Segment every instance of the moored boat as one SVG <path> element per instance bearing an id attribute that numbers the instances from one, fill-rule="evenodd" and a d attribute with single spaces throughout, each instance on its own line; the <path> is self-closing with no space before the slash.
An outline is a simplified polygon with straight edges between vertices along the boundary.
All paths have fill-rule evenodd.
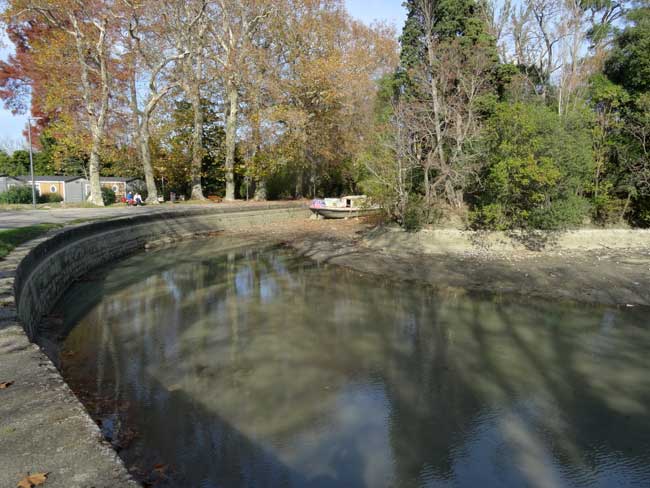
<path id="1" fill-rule="evenodd" d="M 313 200 L 310 206 L 312 212 L 324 218 L 331 219 L 344 219 L 369 215 L 379 211 L 380 207 L 369 203 L 367 196 L 363 195 L 353 195 L 340 198 L 330 198 Z"/>

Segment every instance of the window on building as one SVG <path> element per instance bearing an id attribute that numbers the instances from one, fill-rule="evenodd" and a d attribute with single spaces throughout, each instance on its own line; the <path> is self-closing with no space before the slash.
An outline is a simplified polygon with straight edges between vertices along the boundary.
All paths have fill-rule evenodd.
<path id="1" fill-rule="evenodd" d="M 55 185 L 51 185 L 50 188 L 50 193 L 57 193 L 57 186 Z"/>
<path id="2" fill-rule="evenodd" d="M 117 185 L 113 185 L 112 188 L 113 192 L 117 193 L 119 189 Z"/>

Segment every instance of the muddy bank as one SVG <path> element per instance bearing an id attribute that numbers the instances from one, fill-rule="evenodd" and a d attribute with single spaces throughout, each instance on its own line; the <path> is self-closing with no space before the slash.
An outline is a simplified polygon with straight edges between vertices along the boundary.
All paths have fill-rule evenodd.
<path id="1" fill-rule="evenodd" d="M 348 267 L 363 272 L 393 277 L 397 279 L 423 282 L 435 287 L 502 294 L 515 294 L 552 299 L 621 306 L 650 306 L 650 248 L 635 241 L 635 247 L 630 249 L 612 247 L 604 245 L 594 249 L 553 247 L 539 252 L 513 247 L 494 248 L 469 247 L 461 251 L 440 250 L 436 253 L 424 254 L 421 249 L 406 246 L 398 239 L 396 245 L 375 248 L 371 241 L 374 230 L 368 225 L 358 221 L 309 221 L 277 226 L 269 230 L 250 229 L 249 232 L 263 232 L 266 240 L 281 241 L 295 248 L 302 254 L 317 260 Z M 613 233 L 590 231 L 593 241 L 604 243 L 612 239 Z"/>
<path id="2" fill-rule="evenodd" d="M 482 253 L 489 255 L 517 252 L 524 253 L 528 251 L 548 253 L 560 252 L 644 249 L 650 249 L 650 230 L 638 229 L 583 229 L 567 231 L 513 231 L 503 232 L 471 231 L 448 228 L 434 229 L 426 229 L 416 233 L 407 233 L 396 227 L 378 227 L 368 231 L 364 237 L 364 243 L 369 247 L 394 251 L 404 249 L 425 254 L 452 253 Z"/>

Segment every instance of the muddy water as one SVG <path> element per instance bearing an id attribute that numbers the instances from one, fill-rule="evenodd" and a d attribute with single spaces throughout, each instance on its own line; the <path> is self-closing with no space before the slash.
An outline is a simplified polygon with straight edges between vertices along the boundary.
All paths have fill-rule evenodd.
<path id="1" fill-rule="evenodd" d="M 588 307 L 549 302 L 438 292 L 416 284 L 398 283 L 303 259 L 285 249 L 250 247 L 222 238 L 139 255 L 114 265 L 70 289 L 59 306 L 69 333 L 62 347 L 63 372 L 135 475 L 157 486 L 202 487 L 271 486 L 340 487 L 629 487 L 650 486 L 650 327 L 646 310 Z"/>

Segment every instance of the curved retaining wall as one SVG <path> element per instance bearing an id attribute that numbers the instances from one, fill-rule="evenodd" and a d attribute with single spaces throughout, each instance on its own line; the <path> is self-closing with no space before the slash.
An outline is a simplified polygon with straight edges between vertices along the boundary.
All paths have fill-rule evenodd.
<path id="1" fill-rule="evenodd" d="M 163 211 L 69 227 L 28 243 L 14 250 L 0 265 L 0 383 L 6 384 L 0 391 L 0 487 L 14 486 L 29 473 L 49 473 L 46 485 L 51 488 L 118 488 L 137 487 L 114 450 L 104 441 L 100 431 L 47 356 L 33 341 L 39 342 L 40 321 L 51 309 L 72 282 L 94 268 L 144 248 L 148 243 L 180 239 L 227 230 L 240 230 L 254 224 L 271 225 L 275 222 L 308 217 L 309 211 L 302 202 L 238 208 L 177 208 L 168 212 Z"/>
<path id="2" fill-rule="evenodd" d="M 35 341 L 38 335 L 38 327 L 43 316 L 48 313 L 72 282 L 94 268 L 144 248 L 146 244 L 159 240 L 174 239 L 232 229 L 241 229 L 251 225 L 264 224 L 308 216 L 309 212 L 303 204 L 286 204 L 281 206 L 275 205 L 264 207 L 228 209 L 195 209 L 129 217 L 97 222 L 66 229 L 36 246 L 21 262 L 16 271 L 14 290 L 18 315 L 30 340 Z"/>

